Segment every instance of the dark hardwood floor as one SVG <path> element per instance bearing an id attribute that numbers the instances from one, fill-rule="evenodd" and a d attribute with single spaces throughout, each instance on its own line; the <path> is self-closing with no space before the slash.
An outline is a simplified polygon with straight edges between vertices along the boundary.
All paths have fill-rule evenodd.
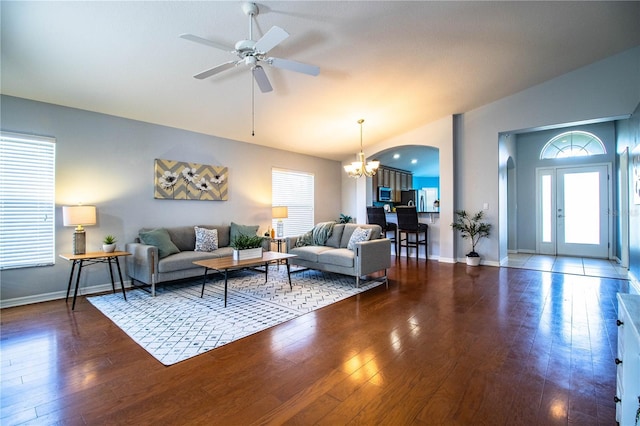
<path id="1" fill-rule="evenodd" d="M 627 292 L 627 281 L 516 269 L 443 264 L 438 262 L 401 258 L 390 271 L 390 288 L 381 287 L 169 367 L 161 365 L 83 298 L 79 299 L 74 313 L 63 300 L 1 310 L 1 425 L 53 424 L 144 424 L 181 425 L 310 424 L 551 425 L 615 425 L 616 291 Z"/>

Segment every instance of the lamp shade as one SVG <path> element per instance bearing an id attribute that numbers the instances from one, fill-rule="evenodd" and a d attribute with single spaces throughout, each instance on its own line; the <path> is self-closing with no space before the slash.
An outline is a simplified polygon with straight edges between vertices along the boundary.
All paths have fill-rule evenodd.
<path id="1" fill-rule="evenodd" d="M 274 206 L 276 207 L 272 207 L 272 217 L 276 219 L 279 219 L 288 218 L 288 207 L 286 206 Z"/>
<path id="2" fill-rule="evenodd" d="M 76 206 L 63 206 L 63 222 L 64 226 L 78 226 L 81 230 L 83 225 L 96 225 L 96 206 L 78 205 Z"/>

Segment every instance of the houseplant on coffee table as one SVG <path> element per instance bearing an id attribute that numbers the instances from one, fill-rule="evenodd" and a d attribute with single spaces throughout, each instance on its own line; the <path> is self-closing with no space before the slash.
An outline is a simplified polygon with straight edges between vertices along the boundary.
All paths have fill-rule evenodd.
<path id="1" fill-rule="evenodd" d="M 263 248 L 262 247 L 263 237 L 255 235 L 251 235 L 239 234 L 230 244 L 234 250 L 233 255 L 234 260 L 239 260 L 262 257 Z"/>
<path id="2" fill-rule="evenodd" d="M 456 221 L 450 225 L 455 230 L 459 230 L 463 239 L 470 239 L 472 248 L 471 251 L 467 255 L 467 265 L 476 266 L 480 263 L 480 256 L 476 251 L 476 246 L 481 239 L 490 235 L 492 225 L 481 221 L 484 217 L 484 213 L 482 210 L 470 216 L 465 210 L 458 210 L 455 212 L 456 216 Z"/>

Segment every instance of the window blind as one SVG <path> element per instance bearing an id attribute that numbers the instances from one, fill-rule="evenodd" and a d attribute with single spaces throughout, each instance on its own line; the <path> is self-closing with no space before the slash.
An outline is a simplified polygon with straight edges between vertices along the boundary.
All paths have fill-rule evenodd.
<path id="1" fill-rule="evenodd" d="M 299 235 L 312 229 L 314 225 L 314 175 L 309 173 L 272 168 L 272 206 L 288 206 L 288 217 L 283 219 L 284 227 L 284 236 L 290 236 Z M 276 228 L 277 220 L 272 220 L 272 227 Z"/>
<path id="2" fill-rule="evenodd" d="M 0 269 L 5 269 L 46 265 L 52 265 L 54 261 L 55 217 L 55 139 L 4 132 L 0 132 Z"/>

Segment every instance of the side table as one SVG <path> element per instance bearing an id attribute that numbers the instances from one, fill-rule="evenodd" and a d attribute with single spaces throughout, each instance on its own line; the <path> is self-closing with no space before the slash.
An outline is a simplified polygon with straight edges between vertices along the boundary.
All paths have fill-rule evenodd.
<path id="1" fill-rule="evenodd" d="M 282 237 L 278 238 L 279 237 L 273 237 L 275 238 L 270 238 L 270 243 L 275 243 L 277 248 L 275 252 L 280 253 L 286 252 L 286 238 Z M 282 261 L 278 261 L 277 264 L 277 268 L 279 271 L 279 266 L 284 262 Z"/>
<path id="2" fill-rule="evenodd" d="M 283 252 L 283 246 L 286 250 L 286 238 L 271 238 L 270 241 L 272 243 L 276 243 L 277 247 L 277 252 Z"/>
<path id="3" fill-rule="evenodd" d="M 72 262 L 68 286 L 65 301 L 69 300 L 68 299 L 76 267 L 78 265 L 75 281 L 75 288 L 73 297 L 72 310 L 74 310 L 79 286 L 82 267 L 98 263 L 106 263 L 110 274 L 113 292 L 116 293 L 112 264 L 112 259 L 116 266 L 124 299 L 126 301 L 126 295 L 119 263 L 118 258 L 122 256 L 127 256 L 131 254 L 124 251 L 115 251 L 110 253 L 102 252 L 94 252 L 82 254 L 61 254 L 60 257 L 64 259 Z"/>

